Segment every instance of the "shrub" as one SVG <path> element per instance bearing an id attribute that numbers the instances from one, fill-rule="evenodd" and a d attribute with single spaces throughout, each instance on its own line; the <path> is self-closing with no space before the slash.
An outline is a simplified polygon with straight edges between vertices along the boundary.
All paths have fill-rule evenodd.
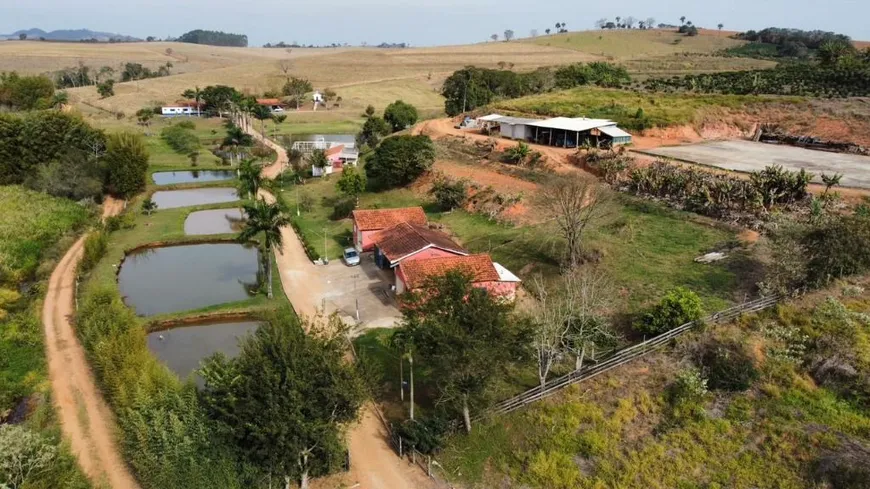
<path id="1" fill-rule="evenodd" d="M 0 487 L 20 488 L 24 487 L 43 471 L 49 470 L 57 457 L 57 447 L 50 445 L 38 434 L 22 426 L 0 425 Z"/>
<path id="2" fill-rule="evenodd" d="M 291 224 L 293 228 L 300 240 L 302 244 L 303 248 L 310 260 L 315 261 L 321 258 L 321 257 L 314 247 L 310 242 L 307 237 L 302 231 L 296 220 L 292 220 Z"/>
<path id="3" fill-rule="evenodd" d="M 581 477 L 578 467 L 570 455 L 560 452 L 539 450 L 532 456 L 528 466 L 527 477 L 533 485 L 550 489 L 573 489 L 577 487 Z"/>
<path id="4" fill-rule="evenodd" d="M 356 205 L 356 201 L 355 197 L 344 197 L 336 200 L 336 201 L 333 207 L 333 212 L 330 219 L 337 220 L 344 219 L 350 216 Z"/>
<path id="5" fill-rule="evenodd" d="M 702 419 L 705 413 L 702 403 L 708 394 L 707 381 L 703 376 L 700 371 L 694 368 L 690 368 L 680 372 L 674 382 L 668 387 L 666 395 L 670 410 L 670 415 L 674 422 L 679 424 L 685 421 Z"/>
<path id="6" fill-rule="evenodd" d="M 703 314 L 701 299 L 696 293 L 683 287 L 677 287 L 667 293 L 660 303 L 635 323 L 635 329 L 644 334 L 657 335 L 692 321 L 700 319 Z"/>
<path id="7" fill-rule="evenodd" d="M 463 179 L 456 180 L 444 177 L 440 177 L 435 181 L 430 191 L 441 209 L 447 211 L 462 207 L 468 199 L 468 182 Z"/>
<path id="8" fill-rule="evenodd" d="M 700 362 L 708 379 L 709 388 L 734 392 L 745 391 L 758 378 L 759 374 L 751 359 L 744 350 L 741 344 L 731 341 L 712 341 L 703 348 L 700 358 Z"/>
<path id="9" fill-rule="evenodd" d="M 200 148 L 200 142 L 197 136 L 192 132 L 192 128 L 183 122 L 166 127 L 161 130 L 161 138 L 176 152 L 180 154 L 188 154 L 197 150 Z"/>
<path id="10" fill-rule="evenodd" d="M 529 155 L 531 150 L 529 146 L 521 140 L 518 144 L 509 148 L 505 152 L 505 159 L 509 162 L 517 164 L 522 164 Z"/>
<path id="11" fill-rule="evenodd" d="M 108 142 L 106 154 L 104 158 L 107 169 L 107 185 L 110 192 L 121 197 L 128 198 L 144 189 L 147 183 L 147 175 L 149 155 L 142 136 L 137 134 L 125 132 L 111 135 Z"/>
<path id="12" fill-rule="evenodd" d="M 425 454 L 433 454 L 441 449 L 449 428 L 449 423 L 439 416 L 428 416 L 411 420 L 407 420 L 398 426 L 396 429 L 397 434 L 403 439 L 406 447 L 412 447 L 418 451 Z"/>
<path id="13" fill-rule="evenodd" d="M 812 285 L 821 286 L 836 278 L 863 273 L 870 269 L 870 218 L 858 216 L 838 216 L 829 220 L 818 227 L 809 231 L 801 243 L 806 250 L 808 255 L 807 272 L 809 281 Z"/>
<path id="14" fill-rule="evenodd" d="M 109 231 L 101 230 L 92 233 L 85 239 L 83 255 L 79 265 L 79 269 L 80 273 L 86 273 L 93 269 L 96 265 L 105 255 L 108 246 L 109 236 Z"/>

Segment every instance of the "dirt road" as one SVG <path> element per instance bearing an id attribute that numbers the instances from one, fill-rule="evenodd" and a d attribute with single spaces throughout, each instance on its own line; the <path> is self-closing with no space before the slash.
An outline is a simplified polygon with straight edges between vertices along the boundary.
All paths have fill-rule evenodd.
<path id="1" fill-rule="evenodd" d="M 54 405 L 65 437 L 70 443 L 72 451 L 86 475 L 93 481 L 95 486 L 105 485 L 113 489 L 138 489 L 138 485 L 121 457 L 114 435 L 114 417 L 97 387 L 83 348 L 77 338 L 70 320 L 74 312 L 75 279 L 77 266 L 82 256 L 85 237 L 81 237 L 60 261 L 50 278 L 43 309 L 42 321 L 44 325 L 47 361 Z M 123 202 L 110 198 L 104 203 L 103 218 L 114 215 L 123 210 Z"/>
<path id="2" fill-rule="evenodd" d="M 361 489 L 427 489 L 435 486 L 420 470 L 398 456 L 387 444 L 385 429 L 374 412 L 375 407 L 369 403 L 363 408 L 361 421 L 351 428 L 348 438 L 348 445 L 351 463 L 350 474 L 342 478 L 352 486 Z M 288 226 L 282 230 L 283 245 L 280 253 L 276 253 L 276 260 L 283 287 L 295 309 L 301 315 L 311 316 L 321 307 L 320 298 L 324 296 L 324 291 L 320 289 L 319 271 L 307 257 L 300 241 L 292 228 Z M 264 137 L 248 125 L 248 132 L 278 153 L 276 161 L 263 169 L 263 176 L 270 179 L 278 176 L 288 163 L 287 154 L 283 147 Z M 266 201 L 274 201 L 274 197 L 262 189 L 260 194 Z"/>

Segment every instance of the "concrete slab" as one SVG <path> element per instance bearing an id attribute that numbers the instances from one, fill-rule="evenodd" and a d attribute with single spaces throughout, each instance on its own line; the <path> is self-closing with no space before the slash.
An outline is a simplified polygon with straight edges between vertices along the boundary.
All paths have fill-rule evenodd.
<path id="1" fill-rule="evenodd" d="M 796 171 L 802 169 L 814 174 L 814 182 L 821 183 L 820 173 L 832 174 L 839 173 L 844 175 L 840 184 L 845 187 L 870 188 L 870 157 L 866 156 L 812 150 L 790 146 L 761 143 L 748 141 L 734 140 L 650 149 L 638 152 L 676 159 L 729 170 L 747 173 L 762 170 L 767 166 L 780 165 L 788 170 Z"/>
<path id="2" fill-rule="evenodd" d="M 356 329 L 365 329 L 395 326 L 401 316 L 394 294 L 391 290 L 392 281 L 392 271 L 381 270 L 376 266 L 370 253 L 362 254 L 360 266 L 349 267 L 339 260 L 332 261 L 329 265 L 318 267 L 322 284 L 323 293 L 320 299 L 326 302 L 327 310 L 336 311 L 343 317 L 356 318 L 357 304 L 359 309 L 359 324 Z"/>

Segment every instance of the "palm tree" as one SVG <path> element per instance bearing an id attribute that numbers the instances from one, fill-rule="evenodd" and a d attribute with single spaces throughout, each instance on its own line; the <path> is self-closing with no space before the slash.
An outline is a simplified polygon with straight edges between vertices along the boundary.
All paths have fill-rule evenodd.
<path id="1" fill-rule="evenodd" d="M 680 18 L 681 24 L 685 24 L 686 17 L 685 16 L 681 16 Z"/>
<path id="2" fill-rule="evenodd" d="M 289 219 L 281 213 L 278 203 L 267 204 L 264 200 L 260 199 L 244 206 L 245 219 L 243 228 L 237 237 L 240 242 L 248 242 L 262 233 L 264 238 L 262 244 L 265 249 L 267 268 L 267 295 L 270 300 L 273 296 L 272 279 L 272 268 L 271 251 L 273 247 L 277 247 L 279 253 L 283 253 L 281 249 L 283 243 L 282 228 L 290 223 Z"/>
<path id="3" fill-rule="evenodd" d="M 262 184 L 263 180 L 260 167 L 254 164 L 252 160 L 244 160 L 239 164 L 238 171 L 239 184 L 240 188 L 240 193 L 244 194 L 247 193 L 249 199 L 255 199 Z"/>

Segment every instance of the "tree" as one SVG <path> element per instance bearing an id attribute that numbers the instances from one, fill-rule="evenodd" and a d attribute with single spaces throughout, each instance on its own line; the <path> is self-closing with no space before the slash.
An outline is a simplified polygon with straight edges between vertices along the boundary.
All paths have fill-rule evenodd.
<path id="1" fill-rule="evenodd" d="M 636 21 L 633 16 L 629 16 L 624 19 L 624 24 L 627 28 L 632 29 Z"/>
<path id="2" fill-rule="evenodd" d="M 496 41 L 498 40 L 498 34 L 492 34 L 490 37 L 491 40 L 495 42 Z"/>
<path id="3" fill-rule="evenodd" d="M 347 196 L 355 199 L 358 205 L 359 195 L 366 189 L 366 179 L 365 174 L 357 170 L 355 167 L 349 166 L 344 168 L 341 178 L 336 183 L 336 188 L 341 192 Z"/>
<path id="4" fill-rule="evenodd" d="M 266 322 L 241 342 L 239 355 L 232 360 L 219 353 L 207 360 L 201 372 L 206 384 L 201 396 L 207 411 L 217 422 L 245 459 L 267 473 L 282 476 L 288 489 L 292 480 L 298 481 L 300 489 L 308 489 L 310 478 L 327 474 L 341 468 L 345 460 L 343 426 L 355 420 L 366 395 L 364 383 L 353 364 L 346 361 L 347 347 L 346 328 L 337 316 L 333 316 L 324 324 L 301 320 L 291 311 L 284 310 L 271 314 Z"/>
<path id="5" fill-rule="evenodd" d="M 387 106 L 384 112 L 384 119 L 392 128 L 393 132 L 401 131 L 414 125 L 418 118 L 418 113 L 416 108 L 412 105 L 406 103 L 401 100 L 397 100 Z"/>
<path id="6" fill-rule="evenodd" d="M 680 17 L 681 25 L 684 25 L 686 20 L 686 17 L 684 16 L 682 16 Z"/>
<path id="7" fill-rule="evenodd" d="M 0 106 L 5 105 L 14 110 L 29 110 L 49 108 L 52 104 L 52 100 L 55 94 L 55 85 L 53 81 L 44 75 L 23 76 L 13 73 L 0 73 Z"/>
<path id="8" fill-rule="evenodd" d="M 154 202 L 152 198 L 149 197 L 142 201 L 142 206 L 141 206 L 143 213 L 149 216 L 158 208 L 158 205 Z"/>
<path id="9" fill-rule="evenodd" d="M 518 144 L 507 149 L 505 153 L 505 157 L 511 162 L 517 164 L 522 164 L 529 155 L 531 151 L 530 147 L 524 142 L 520 141 Z"/>
<path id="10" fill-rule="evenodd" d="M 646 22 L 646 27 L 647 29 L 651 29 L 654 28 L 656 22 L 654 18 L 650 17 L 646 19 L 645 24 Z"/>
<path id="11" fill-rule="evenodd" d="M 291 77 L 284 85 L 282 91 L 283 94 L 290 97 L 295 103 L 297 110 L 300 109 L 304 102 L 304 98 L 307 93 L 312 91 L 313 89 L 311 82 L 306 79 L 302 78 Z"/>
<path id="12" fill-rule="evenodd" d="M 103 170 L 97 158 L 83 150 L 71 147 L 47 163 L 36 168 L 36 173 L 25 180 L 25 186 L 58 197 L 68 198 L 77 201 L 84 199 L 99 200 L 103 192 L 104 182 Z"/>
<path id="13" fill-rule="evenodd" d="M 602 19 L 598 19 L 595 23 L 596 28 L 600 29 L 604 29 L 606 25 L 608 20 L 605 18 L 600 18 Z"/>
<path id="14" fill-rule="evenodd" d="M 193 151 L 189 153 L 188 153 L 187 157 L 188 157 L 191 163 L 191 166 L 196 167 L 198 163 L 198 159 L 200 154 L 199 151 Z"/>
<path id="15" fill-rule="evenodd" d="M 280 207 L 277 203 L 268 204 L 263 199 L 259 199 L 254 202 L 243 206 L 245 217 L 243 230 L 238 234 L 238 240 L 244 243 L 252 240 L 262 233 L 263 237 L 262 245 L 265 251 L 265 261 L 267 265 L 267 295 L 270 300 L 273 296 L 271 250 L 276 246 L 279 253 L 283 253 L 282 249 L 283 241 L 282 228 L 290 224 L 289 219 L 282 214 Z"/>
<path id="16" fill-rule="evenodd" d="M 373 117 L 376 111 L 375 107 L 372 105 L 368 105 L 365 110 L 364 117 L 369 118 Z"/>
<path id="17" fill-rule="evenodd" d="M 27 35 L 26 33 L 22 33 L 20 34 L 19 35 L 19 40 L 23 41 L 27 39 Z"/>
<path id="18" fill-rule="evenodd" d="M 148 152 L 143 139 L 141 135 L 127 132 L 111 134 L 108 138 L 107 150 L 104 159 L 107 172 L 107 185 L 110 193 L 126 199 L 143 190 L 147 184 Z"/>
<path id="19" fill-rule="evenodd" d="M 514 31 L 509 29 L 508 29 L 504 31 L 504 39 L 507 43 L 508 42 L 512 40 L 514 36 Z"/>
<path id="20" fill-rule="evenodd" d="M 266 138 L 265 127 L 265 121 L 272 118 L 272 113 L 269 107 L 256 103 L 252 108 L 253 116 L 257 119 L 261 121 L 261 134 Z"/>
<path id="21" fill-rule="evenodd" d="M 260 167 L 254 164 L 253 160 L 244 160 L 239 165 L 238 169 L 239 189 L 242 194 L 247 194 L 248 199 L 255 199 L 256 198 L 263 181 Z"/>
<path id="22" fill-rule="evenodd" d="M 221 85 L 209 86 L 202 90 L 201 99 L 206 110 L 217 112 L 219 117 L 223 117 L 224 112 L 229 112 L 232 100 L 238 96 L 238 92 L 232 87 Z"/>
<path id="23" fill-rule="evenodd" d="M 531 38 L 535 38 L 538 37 L 538 30 L 536 29 L 531 29 L 530 32 L 530 36 Z"/>
<path id="24" fill-rule="evenodd" d="M 203 98 L 203 91 L 197 86 L 193 89 L 188 89 L 183 92 L 182 95 L 185 99 L 192 100 L 195 102 L 197 110 L 197 116 L 201 115 L 200 103 Z"/>
<path id="25" fill-rule="evenodd" d="M 552 29 L 548 28 L 546 30 L 545 28 L 545 32 L 548 36 L 550 34 L 551 30 Z"/>
<path id="26" fill-rule="evenodd" d="M 403 314 L 402 328 L 406 331 L 421 366 L 429 370 L 439 395 L 439 403 L 445 403 L 461 411 L 466 430 L 471 431 L 471 408 L 484 405 L 486 391 L 496 379 L 510 367 L 525 361 L 528 356 L 529 328 L 512 320 L 512 306 L 501 301 L 484 289 L 474 287 L 470 277 L 459 272 L 453 271 L 431 280 L 422 292 L 409 294 Z"/>
<path id="27" fill-rule="evenodd" d="M 0 487 L 7 487 L 14 489 L 29 487 L 27 483 L 40 474 L 51 469 L 57 457 L 57 447 L 50 444 L 38 434 L 20 425 L 2 424 L 0 428 Z"/>
<path id="28" fill-rule="evenodd" d="M 621 25 L 620 22 L 622 18 L 621 16 L 616 16 L 615 18 L 617 26 L 618 27 L 622 26 Z"/>
<path id="29" fill-rule="evenodd" d="M 109 79 L 96 85 L 98 93 L 102 98 L 106 98 L 114 96 L 114 83 L 115 83 L 113 79 Z"/>
<path id="30" fill-rule="evenodd" d="M 722 31 L 723 27 L 724 29 L 724 25 L 723 23 L 719 23 L 717 26 L 719 31 Z"/>
<path id="31" fill-rule="evenodd" d="M 149 131 L 147 130 L 150 129 L 150 123 L 154 116 L 155 115 L 153 110 L 147 107 L 138 110 L 135 115 L 136 115 L 138 123 L 146 127 L 146 135 Z"/>
<path id="32" fill-rule="evenodd" d="M 69 103 L 69 97 L 68 92 L 64 90 L 61 90 L 54 93 L 52 97 L 50 106 L 53 108 L 61 108 L 65 105 Z"/>
<path id="33" fill-rule="evenodd" d="M 431 168 L 435 158 L 435 150 L 431 139 L 425 135 L 413 136 L 404 135 L 385 139 L 377 148 L 365 167 L 367 178 L 382 188 L 392 188 L 409 184 Z"/>
<path id="34" fill-rule="evenodd" d="M 565 247 L 563 265 L 569 269 L 574 269 L 582 263 L 584 248 L 583 238 L 587 227 L 601 219 L 607 211 L 611 196 L 607 189 L 588 179 L 576 175 L 562 179 L 545 191 L 540 198 L 542 205 L 554 216 L 561 235 L 565 242 Z"/>
<path id="35" fill-rule="evenodd" d="M 374 116 L 367 118 L 360 132 L 356 137 L 357 146 L 366 146 L 373 149 L 378 145 L 382 137 L 390 134 L 391 126 L 383 119 L 379 117 Z"/>
<path id="36" fill-rule="evenodd" d="M 557 31 L 562 27 L 561 23 L 557 22 L 555 25 L 555 27 L 557 30 Z"/>
<path id="37" fill-rule="evenodd" d="M 315 149 L 310 154 L 307 159 L 308 165 L 315 168 L 324 168 L 331 165 L 325 151 L 321 149 Z"/>

